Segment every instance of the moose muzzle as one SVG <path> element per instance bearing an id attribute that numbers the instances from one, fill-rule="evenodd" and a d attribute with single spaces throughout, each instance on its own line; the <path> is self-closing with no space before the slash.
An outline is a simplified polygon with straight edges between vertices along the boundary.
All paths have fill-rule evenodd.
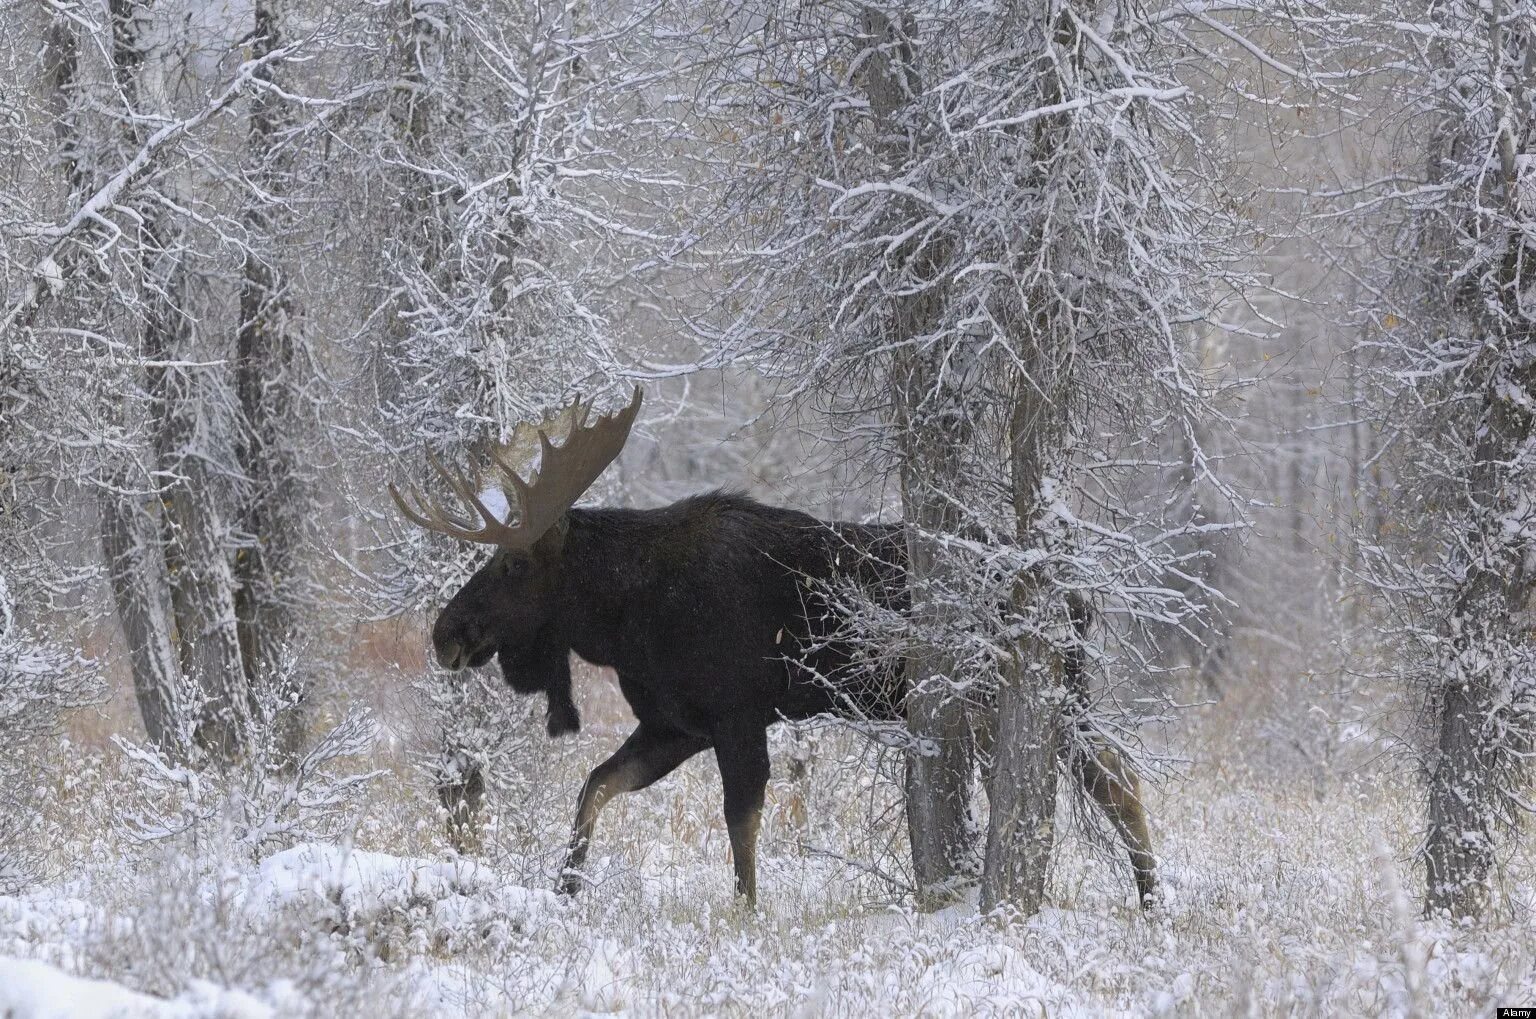
<path id="1" fill-rule="evenodd" d="M 495 654 L 495 641 L 487 640 L 476 646 L 467 646 L 459 640 L 451 639 L 434 640 L 434 648 L 439 665 L 448 670 L 454 671 L 467 667 L 474 668 L 485 664 Z"/>

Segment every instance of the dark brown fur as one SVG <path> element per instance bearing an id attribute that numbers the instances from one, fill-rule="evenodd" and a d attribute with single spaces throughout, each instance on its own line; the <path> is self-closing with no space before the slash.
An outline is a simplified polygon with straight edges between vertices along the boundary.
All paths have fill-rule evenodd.
<path id="1" fill-rule="evenodd" d="M 546 694 L 550 735 L 574 732 L 581 721 L 571 695 L 569 653 L 611 668 L 640 724 L 618 751 L 594 770 L 582 790 L 561 889 L 576 891 L 597 816 L 611 797 L 647 787 L 702 750 L 713 749 L 721 773 L 738 890 L 755 899 L 755 843 L 769 770 L 766 730 L 777 721 L 827 714 L 894 720 L 904 719 L 899 672 L 854 668 L 850 649 L 833 639 L 841 621 L 819 595 L 819 584 L 839 575 L 853 576 L 891 607 L 905 608 L 905 544 L 900 526 L 835 524 L 735 495 L 712 492 L 653 510 L 573 509 L 527 553 L 500 551 L 446 605 L 432 632 L 437 655 L 447 668 L 483 665 L 494 654 L 514 691 Z M 1152 891 L 1152 857 L 1133 777 L 1117 758 L 1105 765 L 1101 757 L 1075 769 L 1128 844 L 1144 900 Z"/>

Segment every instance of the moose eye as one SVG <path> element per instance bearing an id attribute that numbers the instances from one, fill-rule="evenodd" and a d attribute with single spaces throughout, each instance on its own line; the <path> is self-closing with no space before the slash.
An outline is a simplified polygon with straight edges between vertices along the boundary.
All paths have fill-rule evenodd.
<path id="1" fill-rule="evenodd" d="M 528 563 L 524 558 L 508 554 L 501 557 L 500 568 L 503 576 L 512 577 L 519 576 L 526 572 Z"/>

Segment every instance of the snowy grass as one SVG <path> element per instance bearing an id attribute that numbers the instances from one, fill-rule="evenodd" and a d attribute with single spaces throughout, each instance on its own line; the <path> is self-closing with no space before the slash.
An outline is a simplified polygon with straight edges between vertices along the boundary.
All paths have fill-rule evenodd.
<path id="1" fill-rule="evenodd" d="M 973 902 L 931 916 L 912 912 L 883 873 L 898 869 L 902 820 L 868 746 L 847 735 L 816 733 L 809 774 L 792 781 L 780 741 L 764 831 L 758 911 L 747 912 L 734 900 L 714 762 L 705 754 L 653 789 L 617 800 L 602 817 L 591 862 L 593 885 L 574 901 L 550 894 L 581 777 L 622 739 L 621 727 L 599 724 L 562 743 L 531 742 L 525 771 L 503 777 L 491 794 L 483 854 L 460 859 L 447 848 L 430 788 L 396 753 L 381 749 L 372 765 L 384 768 L 340 845 L 301 844 L 259 856 L 210 829 L 155 845 L 134 842 L 120 817 L 136 779 L 115 750 L 60 746 L 47 763 L 50 821 L 69 836 L 51 850 L 46 881 L 0 901 L 0 1015 L 476 1015 L 619 1013 L 647 1015 L 971 1015 L 1490 1014 L 1495 1005 L 1530 1003 L 1536 986 L 1536 866 L 1523 848 L 1508 862 L 1499 914 L 1481 930 L 1420 921 L 1411 858 L 1415 835 L 1413 795 L 1351 723 L 1333 726 L 1327 772 L 1297 765 L 1318 755 L 1263 736 L 1264 726 L 1234 724 L 1228 703 L 1190 720 L 1188 768 L 1149 792 L 1167 896 L 1151 917 L 1134 908 L 1127 866 L 1079 836 L 1063 841 L 1043 914 L 1017 924 L 978 916 Z M 107 1002 L 98 1009 L 58 1010 L 64 1001 Z"/>

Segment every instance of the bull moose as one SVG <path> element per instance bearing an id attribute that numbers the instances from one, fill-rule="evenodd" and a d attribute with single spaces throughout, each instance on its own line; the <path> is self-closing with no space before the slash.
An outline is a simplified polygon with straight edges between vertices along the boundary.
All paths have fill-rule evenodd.
<path id="1" fill-rule="evenodd" d="M 473 479 L 430 458 L 437 473 L 463 505 L 460 509 L 388 486 L 400 511 L 415 524 L 458 539 L 495 546 L 494 555 L 450 600 L 435 622 L 431 636 L 437 659 L 447 670 L 480 667 L 495 655 L 509 685 L 518 693 L 547 695 L 547 731 L 554 737 L 579 729 L 579 715 L 571 695 L 570 653 L 613 670 L 639 725 L 616 752 L 592 771 L 581 791 L 559 890 L 576 893 L 598 815 L 611 797 L 646 788 L 704 749 L 713 749 L 723 783 L 724 805 L 738 892 L 756 902 L 755 848 L 770 767 L 766 730 L 776 722 L 828 714 L 899 721 L 905 717 L 900 669 L 883 672 L 855 665 L 852 649 L 836 637 L 841 619 L 818 592 L 838 577 L 860 582 L 891 608 L 906 608 L 903 527 L 833 522 L 718 491 L 653 509 L 577 508 L 573 505 L 623 448 L 642 401 L 638 386 L 628 407 L 590 421 L 592 402 L 567 408 L 568 432 L 556 446 L 550 420 L 537 428 L 541 464 L 527 481 L 509 461 L 511 446 L 494 446 L 489 457 L 516 518 Z M 1127 846 L 1141 902 L 1149 902 L 1156 881 L 1151 844 L 1134 777 L 1111 749 L 1074 757 L 1074 770 Z"/>

